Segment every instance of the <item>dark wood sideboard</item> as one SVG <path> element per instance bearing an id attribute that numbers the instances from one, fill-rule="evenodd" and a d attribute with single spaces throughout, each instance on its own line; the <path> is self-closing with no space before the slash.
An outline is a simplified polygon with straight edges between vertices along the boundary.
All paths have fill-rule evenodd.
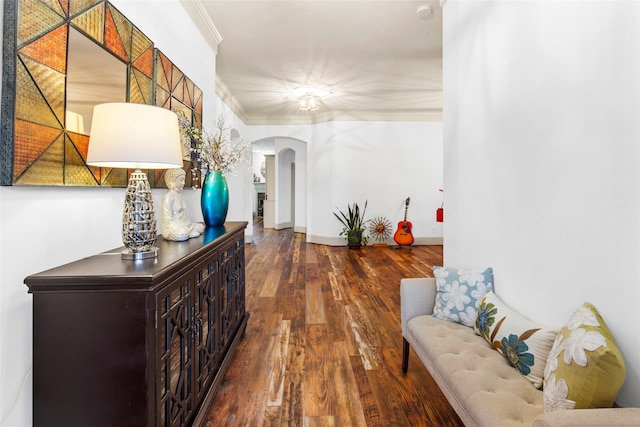
<path id="1" fill-rule="evenodd" d="M 158 240 L 159 253 L 157 258 L 137 261 L 121 260 L 120 253 L 122 248 L 86 258 L 27 277 L 24 281 L 33 297 L 33 426 L 38 427 L 188 426 L 201 424 L 246 327 L 249 315 L 245 309 L 244 222 L 230 222 L 221 227 L 207 229 L 202 236 L 182 242 Z"/>

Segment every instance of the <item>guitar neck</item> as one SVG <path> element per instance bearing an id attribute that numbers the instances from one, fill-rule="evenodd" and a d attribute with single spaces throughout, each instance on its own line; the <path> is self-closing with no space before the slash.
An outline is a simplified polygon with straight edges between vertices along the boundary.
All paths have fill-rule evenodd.
<path id="1" fill-rule="evenodd" d="M 405 224 L 407 221 L 407 216 L 409 201 L 409 199 L 407 199 L 405 203 L 405 207 L 404 220 Z"/>

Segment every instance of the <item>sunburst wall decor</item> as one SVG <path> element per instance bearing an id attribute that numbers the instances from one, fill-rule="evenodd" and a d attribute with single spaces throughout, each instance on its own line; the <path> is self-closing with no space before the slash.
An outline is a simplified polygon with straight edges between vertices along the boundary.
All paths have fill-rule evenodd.
<path id="1" fill-rule="evenodd" d="M 372 235 L 377 241 L 382 242 L 391 237 L 391 224 L 389 220 L 383 217 L 375 217 L 370 223 L 370 231 Z"/>

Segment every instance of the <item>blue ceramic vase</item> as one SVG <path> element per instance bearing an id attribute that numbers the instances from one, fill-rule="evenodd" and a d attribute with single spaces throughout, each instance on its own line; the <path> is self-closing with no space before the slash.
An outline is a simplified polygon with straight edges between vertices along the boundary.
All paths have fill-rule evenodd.
<path id="1" fill-rule="evenodd" d="M 229 202 L 228 188 L 226 180 L 221 171 L 209 171 L 206 175 L 203 183 L 201 195 L 201 206 L 204 221 L 207 227 L 218 227 L 224 224 L 227 214 Z"/>

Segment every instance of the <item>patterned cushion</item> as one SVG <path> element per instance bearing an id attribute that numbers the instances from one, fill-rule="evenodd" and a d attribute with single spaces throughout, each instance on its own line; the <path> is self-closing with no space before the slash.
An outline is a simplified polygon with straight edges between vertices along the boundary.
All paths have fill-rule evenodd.
<path id="1" fill-rule="evenodd" d="M 623 358 L 611 333 L 593 304 L 586 303 L 573 313 L 568 323 L 560 332 L 549 355 L 545 371 L 544 392 L 544 400 L 545 412 L 568 409 L 611 407 L 625 379 L 625 367 Z"/>
<path id="2" fill-rule="evenodd" d="M 433 316 L 439 319 L 452 321 L 472 327 L 475 321 L 480 300 L 488 291 L 493 290 L 493 273 L 491 267 L 484 270 L 455 269 L 435 266 L 433 270 L 436 281 L 437 290 Z"/>
<path id="3" fill-rule="evenodd" d="M 506 357 L 510 364 L 537 388 L 543 386 L 543 375 L 548 356 L 560 328 L 551 328 L 533 322 L 525 318 L 510 308 L 493 293 L 489 292 L 486 296 L 482 298 L 474 328 L 477 334 L 485 338 L 495 349 Z"/>

